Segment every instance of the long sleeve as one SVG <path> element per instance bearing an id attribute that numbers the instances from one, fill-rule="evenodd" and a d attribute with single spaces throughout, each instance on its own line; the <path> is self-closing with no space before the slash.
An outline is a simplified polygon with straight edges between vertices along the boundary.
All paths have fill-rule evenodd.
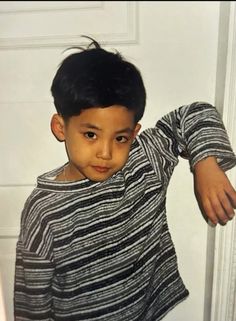
<path id="1" fill-rule="evenodd" d="M 196 102 L 189 105 L 182 106 L 163 117 L 158 121 L 155 127 L 145 131 L 142 136 L 143 145 L 154 168 L 168 182 L 175 166 L 178 162 L 178 157 L 181 156 L 188 159 L 190 164 L 191 172 L 197 162 L 209 156 L 215 156 L 219 165 L 225 171 L 236 165 L 236 157 L 233 151 L 226 131 L 220 115 L 214 106 L 207 103 Z"/>
<path id="2" fill-rule="evenodd" d="M 34 206 L 31 206 L 31 209 L 25 209 L 22 216 L 21 232 L 17 243 L 16 252 L 15 277 L 14 292 L 14 313 L 15 321 L 32 320 L 49 321 L 54 320 L 53 315 L 52 282 L 54 271 L 54 267 L 52 251 L 52 241 L 46 227 L 45 227 L 35 211 Z"/>

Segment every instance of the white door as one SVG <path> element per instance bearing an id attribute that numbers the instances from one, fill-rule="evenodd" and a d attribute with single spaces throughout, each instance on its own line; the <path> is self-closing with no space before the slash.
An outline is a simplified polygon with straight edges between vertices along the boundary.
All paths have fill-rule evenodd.
<path id="1" fill-rule="evenodd" d="M 147 91 L 147 110 L 142 122 L 143 129 L 154 125 L 156 120 L 176 107 L 199 100 L 214 104 L 215 94 L 219 16 L 220 5 L 218 1 L 211 2 L 205 1 L 201 2 L 123 1 L 43 1 L 0 1 L 0 168 L 0 279 L 3 296 L 0 300 L 1 321 L 6 310 L 7 321 L 13 321 L 13 289 L 15 254 L 15 246 L 19 229 L 21 212 L 25 201 L 35 184 L 38 175 L 64 163 L 66 159 L 63 145 L 56 141 L 51 133 L 49 125 L 50 117 L 55 112 L 50 93 L 50 86 L 57 67 L 66 54 L 62 51 L 72 45 L 82 45 L 79 35 L 86 34 L 103 43 L 107 49 L 117 49 L 129 60 L 138 66 L 142 73 Z M 181 160 L 175 172 L 169 189 L 167 206 L 170 229 L 176 247 L 181 275 L 190 293 L 190 297 L 178 306 L 165 317 L 165 321 L 204 321 L 204 304 L 208 299 L 204 287 L 211 285 L 211 280 L 206 280 L 206 260 L 208 228 L 199 211 L 193 194 L 192 179 L 187 161 Z"/>

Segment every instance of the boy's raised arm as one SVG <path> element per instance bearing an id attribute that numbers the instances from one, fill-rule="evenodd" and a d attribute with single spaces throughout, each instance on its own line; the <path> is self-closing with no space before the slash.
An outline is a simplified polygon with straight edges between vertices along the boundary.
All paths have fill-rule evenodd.
<path id="1" fill-rule="evenodd" d="M 233 151 L 225 128 L 220 115 L 214 106 L 203 102 L 197 102 L 183 106 L 171 112 L 160 119 L 157 123 L 155 128 L 146 131 L 145 137 L 146 143 L 150 146 L 150 150 L 156 149 L 156 154 L 149 156 L 155 170 L 160 172 L 159 167 L 163 168 L 162 175 L 167 186 L 174 168 L 178 162 L 178 157 L 181 156 L 188 159 L 190 164 L 190 169 L 194 175 L 194 181 L 195 193 L 199 206 L 205 217 L 211 221 L 214 225 L 218 223 L 224 224 L 233 217 L 233 210 L 236 206 L 236 193 L 228 178 L 224 172 L 236 165 L 236 157 Z"/>
<path id="2" fill-rule="evenodd" d="M 189 159 L 191 171 L 194 173 L 194 189 L 197 200 L 204 217 L 215 225 L 218 223 L 225 224 L 234 217 L 234 208 L 236 208 L 236 192 L 229 180 L 224 171 L 228 170 L 236 164 L 236 158 L 233 152 L 223 123 L 221 117 L 215 107 L 209 104 L 199 102 L 176 110 L 176 116 L 172 119 L 177 122 L 173 129 L 176 130 L 177 143 L 180 153 Z"/>
<path id="3" fill-rule="evenodd" d="M 170 147 L 175 157 L 182 156 L 190 161 L 190 168 L 192 172 L 196 163 L 209 156 L 215 156 L 218 164 L 225 171 L 236 165 L 236 157 L 233 151 L 224 125 L 220 115 L 214 106 L 203 102 L 196 102 L 189 105 L 183 106 L 177 109 L 165 116 L 159 121 L 157 123 L 156 127 L 163 137 L 166 137 L 170 142 Z"/>

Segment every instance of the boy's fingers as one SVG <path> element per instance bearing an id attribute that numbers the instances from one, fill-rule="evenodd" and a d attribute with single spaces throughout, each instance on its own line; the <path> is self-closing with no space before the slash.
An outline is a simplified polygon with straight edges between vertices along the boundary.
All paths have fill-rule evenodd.
<path id="1" fill-rule="evenodd" d="M 230 201 L 226 195 L 224 194 L 223 194 L 219 197 L 212 197 L 209 199 L 207 199 L 203 202 L 202 207 L 205 214 L 214 226 L 218 224 L 224 225 L 230 220 L 234 217 L 234 211 Z"/>
<path id="2" fill-rule="evenodd" d="M 209 200 L 207 199 L 202 202 L 202 206 L 201 207 L 204 213 L 207 217 L 211 222 L 214 226 L 217 225 L 218 221 L 218 219 L 216 215 L 215 216 L 215 211 L 213 209 Z"/>
<path id="3" fill-rule="evenodd" d="M 232 219 L 233 218 L 235 213 L 234 214 L 234 209 L 232 205 L 232 203 L 229 198 L 227 194 L 223 193 L 222 194 L 220 197 L 220 201 L 225 212 L 229 219 Z"/>
<path id="4" fill-rule="evenodd" d="M 220 198 L 215 198 L 211 200 L 211 203 L 214 214 L 217 218 L 219 223 L 223 225 L 224 225 L 228 222 L 229 218 L 229 217 L 227 213 L 221 203 L 219 199 Z M 231 212 L 230 208 L 229 211 Z"/>
<path id="5" fill-rule="evenodd" d="M 235 190 L 231 185 L 230 188 L 226 190 L 227 195 L 233 208 L 236 209 L 236 192 Z"/>

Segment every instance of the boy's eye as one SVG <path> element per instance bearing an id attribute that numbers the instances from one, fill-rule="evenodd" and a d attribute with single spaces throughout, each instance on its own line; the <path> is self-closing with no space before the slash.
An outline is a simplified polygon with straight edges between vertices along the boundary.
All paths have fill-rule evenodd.
<path id="1" fill-rule="evenodd" d="M 96 135 L 94 132 L 87 132 L 83 135 L 87 138 L 90 139 L 96 139 L 97 136 Z"/>
<path id="2" fill-rule="evenodd" d="M 128 137 L 123 136 L 120 136 L 116 137 L 116 140 L 121 143 L 124 143 L 128 141 Z"/>

